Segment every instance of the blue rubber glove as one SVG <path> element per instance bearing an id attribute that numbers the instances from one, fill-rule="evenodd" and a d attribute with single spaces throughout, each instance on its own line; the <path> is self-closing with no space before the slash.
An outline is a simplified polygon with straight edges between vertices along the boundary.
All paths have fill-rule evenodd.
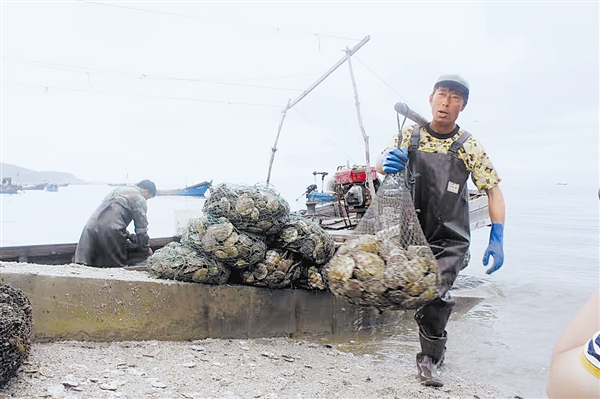
<path id="1" fill-rule="evenodd" d="M 385 153 L 383 157 L 382 162 L 383 169 L 385 173 L 397 173 L 405 168 L 406 163 L 408 160 L 408 148 L 402 148 L 400 149 L 395 147 L 390 149 Z"/>
<path id="2" fill-rule="evenodd" d="M 500 269 L 503 264 L 504 259 L 503 246 L 503 232 L 504 228 L 503 224 L 493 222 L 491 228 L 489 242 L 489 244 L 484 254 L 483 261 L 483 265 L 487 266 L 488 264 L 490 255 L 494 258 L 492 267 L 487 270 L 486 274 L 491 274 Z"/>

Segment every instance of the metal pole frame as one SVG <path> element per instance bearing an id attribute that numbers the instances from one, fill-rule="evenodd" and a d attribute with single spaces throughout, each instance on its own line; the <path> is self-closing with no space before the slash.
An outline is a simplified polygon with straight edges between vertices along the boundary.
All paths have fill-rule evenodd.
<path id="1" fill-rule="evenodd" d="M 357 115 L 359 125 L 364 142 L 365 148 L 366 171 L 366 176 L 369 190 L 371 195 L 371 200 L 374 200 L 376 194 L 374 186 L 373 179 L 370 162 L 369 145 L 369 138 L 365 131 L 360 111 L 360 103 L 356 84 L 352 66 L 350 50 L 347 48 L 346 50 L 350 75 L 354 92 L 355 104 Z"/>
<path id="2" fill-rule="evenodd" d="M 271 173 L 278 141 L 287 112 L 290 109 L 310 93 L 315 88 L 338 68 L 356 52 L 365 44 L 370 40 L 370 36 L 367 36 L 354 47 L 350 50 L 346 49 L 346 55 L 341 59 L 298 97 L 294 101 L 289 100 L 287 105 L 283 110 L 278 130 L 274 144 L 270 151 L 272 151 L 267 176 L 266 183 L 269 184 L 271 176 Z"/>

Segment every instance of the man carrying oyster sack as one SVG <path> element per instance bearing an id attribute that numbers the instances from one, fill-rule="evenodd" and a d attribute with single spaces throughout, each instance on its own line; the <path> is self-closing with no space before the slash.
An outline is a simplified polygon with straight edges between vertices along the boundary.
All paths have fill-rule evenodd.
<path id="1" fill-rule="evenodd" d="M 446 327 L 454 304 L 449 291 L 463 265 L 463 260 L 467 255 L 470 239 L 467 178 L 471 178 L 477 189 L 487 192 L 490 218 L 492 222 L 489 244 L 483 256 L 483 264 L 487 266 L 491 255 L 494 261 L 485 273 L 490 274 L 498 270 L 503 265 L 503 233 L 505 218 L 505 207 L 503 195 L 498 185 L 500 181 L 498 174 L 480 142 L 456 124 L 457 117 L 466 107 L 469 96 L 469 83 L 459 75 L 443 75 L 437 80 L 429 97 L 433 120 L 425 126 L 407 126 L 402 130 L 400 143 L 398 133 L 376 161 L 377 172 L 384 174 L 397 173 L 406 168 L 413 201 L 422 230 L 437 262 L 441 280 L 434 300 L 416 310 L 415 319 L 418 325 L 421 351 L 416 357 L 419 376 L 424 385 L 440 387 L 444 385 L 436 370 L 444 360 L 447 337 Z"/>

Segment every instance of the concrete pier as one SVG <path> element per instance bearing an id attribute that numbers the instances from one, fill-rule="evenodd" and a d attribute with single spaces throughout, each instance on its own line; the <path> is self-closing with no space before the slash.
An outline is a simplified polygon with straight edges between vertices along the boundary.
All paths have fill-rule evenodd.
<path id="1" fill-rule="evenodd" d="M 352 305 L 327 292 L 298 289 L 271 289 L 239 285 L 215 286 L 156 279 L 144 271 L 132 271 L 119 268 L 101 269 L 78 265 L 46 265 L 0 262 L 0 282 L 23 290 L 32 303 L 33 311 L 34 341 L 39 342 L 66 340 L 112 341 L 160 340 L 181 341 L 209 338 L 246 338 L 342 334 L 359 330 L 368 330 L 397 322 L 406 311 L 387 311 L 379 313 L 376 309 Z M 481 298 L 458 297 L 457 307 L 470 305 Z"/>

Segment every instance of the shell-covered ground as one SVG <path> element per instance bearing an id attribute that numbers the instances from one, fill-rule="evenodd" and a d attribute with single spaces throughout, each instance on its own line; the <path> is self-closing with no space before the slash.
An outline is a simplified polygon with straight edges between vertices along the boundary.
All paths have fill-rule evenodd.
<path id="1" fill-rule="evenodd" d="M 247 398 L 284 399 L 288 398 L 307 399 L 332 398 L 383 399 L 426 398 L 436 399 L 481 398 L 514 398 L 515 394 L 504 394 L 500 387 L 487 386 L 446 373 L 442 366 L 441 375 L 447 384 L 441 388 L 423 387 L 417 379 L 413 353 L 398 353 L 397 357 L 353 353 L 344 346 L 332 345 L 316 340 L 295 340 L 284 338 L 267 339 L 233 340 L 209 339 L 191 342 L 163 342 L 155 341 L 102 343 L 69 341 L 65 342 L 34 344 L 29 360 L 8 388 L 0 389 L 0 398 L 157 398 L 232 399 Z"/>

